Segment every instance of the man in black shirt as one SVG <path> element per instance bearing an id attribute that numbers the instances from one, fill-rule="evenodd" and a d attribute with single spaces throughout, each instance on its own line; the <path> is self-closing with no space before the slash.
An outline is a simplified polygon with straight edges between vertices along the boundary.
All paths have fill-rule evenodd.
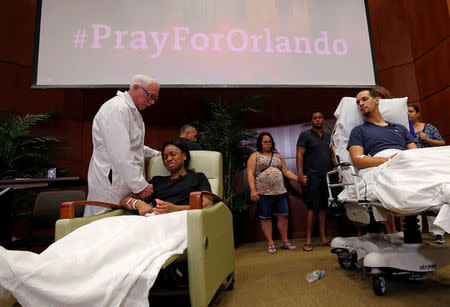
<path id="1" fill-rule="evenodd" d="M 197 142 L 197 138 L 198 132 L 197 130 L 194 126 L 187 124 L 185 125 L 184 125 L 180 128 L 180 132 L 179 139 L 183 140 L 186 144 L 189 150 L 203 150 L 203 147 L 198 143 Z"/>
<path id="2" fill-rule="evenodd" d="M 314 112 L 312 115 L 312 129 L 302 132 L 299 137 L 297 143 L 297 150 L 296 161 L 298 173 L 298 182 L 304 186 L 305 201 L 308 209 L 307 215 L 306 236 L 306 242 L 304 247 L 304 251 L 312 251 L 311 239 L 313 226 L 314 214 L 318 214 L 320 231 L 321 245 L 330 245 L 326 237 L 326 214 L 324 210 L 328 204 L 328 195 L 326 179 L 326 173 L 333 168 L 333 163 L 330 144 L 331 133 L 323 130 L 324 122 L 324 118 L 322 112 Z"/>

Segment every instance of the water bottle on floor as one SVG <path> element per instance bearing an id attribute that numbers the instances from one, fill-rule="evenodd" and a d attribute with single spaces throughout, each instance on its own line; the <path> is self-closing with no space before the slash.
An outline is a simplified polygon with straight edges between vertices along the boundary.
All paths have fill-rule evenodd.
<path id="1" fill-rule="evenodd" d="M 311 283 L 312 282 L 320 279 L 323 278 L 324 274 L 324 272 L 325 271 L 317 269 L 319 270 L 316 270 L 307 274 L 306 276 L 306 280 Z"/>

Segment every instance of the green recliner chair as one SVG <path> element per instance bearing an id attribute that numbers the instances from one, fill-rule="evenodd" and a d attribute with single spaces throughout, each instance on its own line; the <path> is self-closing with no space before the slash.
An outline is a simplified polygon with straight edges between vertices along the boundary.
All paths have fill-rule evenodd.
<path id="1" fill-rule="evenodd" d="M 188 227 L 187 232 L 187 249 L 183 255 L 176 255 L 169 258 L 163 266 L 162 270 L 166 269 L 172 263 L 178 261 L 187 261 L 189 284 L 189 293 L 191 306 L 207 306 L 219 288 L 223 285 L 228 289 L 232 289 L 234 284 L 234 272 L 235 262 L 232 221 L 232 215 L 227 206 L 221 201 L 201 209 L 202 192 L 192 192 L 190 198 L 190 209 L 187 216 Z M 84 201 L 74 201 L 61 204 L 61 219 L 56 222 L 55 233 L 55 240 L 58 240 L 77 228 L 102 218 L 127 214 L 135 214 L 135 212 L 122 209 L 118 206 L 104 203 Z M 203 172 L 210 182 L 212 193 L 216 194 L 219 201 L 223 191 L 222 160 L 221 153 L 212 151 L 190 151 L 191 157 L 189 169 L 198 172 Z M 80 218 L 74 218 L 75 206 L 82 205 L 99 205 L 99 204 L 117 209 L 100 215 Z M 156 156 L 149 160 L 148 179 L 158 175 L 170 175 L 162 162 L 161 156 Z"/>

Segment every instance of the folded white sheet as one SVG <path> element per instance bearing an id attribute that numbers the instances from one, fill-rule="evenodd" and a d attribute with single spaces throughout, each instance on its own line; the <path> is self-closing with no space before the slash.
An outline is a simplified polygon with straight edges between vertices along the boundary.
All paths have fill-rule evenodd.
<path id="1" fill-rule="evenodd" d="M 363 198 L 365 194 L 368 200 L 381 202 L 382 206 L 387 209 L 402 215 L 410 215 L 419 213 L 425 211 L 431 207 L 438 205 L 450 203 L 450 151 L 450 146 L 438 147 L 400 151 L 393 159 L 377 167 L 360 170 L 358 175 L 363 177 L 364 181 L 360 179 L 359 188 L 359 192 Z M 439 212 L 442 215 L 436 219 L 435 223 L 447 232 L 450 232 L 448 225 L 450 218 L 450 213 L 446 215 L 445 211 Z M 356 197 L 354 190 L 346 188 L 339 196 L 340 199 L 348 199 Z M 386 150 L 377 154 L 377 156 L 389 156 L 393 154 L 392 150 Z"/>
<path id="2" fill-rule="evenodd" d="M 21 305 L 28 306 L 148 306 L 148 293 L 156 278 L 161 267 L 170 256 L 183 253 L 187 246 L 187 210 L 173 213 L 149 217 L 133 216 L 121 216 L 102 219 L 82 227 L 56 242 L 40 254 L 23 251 L 8 251 L 0 246 L 0 285 L 12 293 Z"/>

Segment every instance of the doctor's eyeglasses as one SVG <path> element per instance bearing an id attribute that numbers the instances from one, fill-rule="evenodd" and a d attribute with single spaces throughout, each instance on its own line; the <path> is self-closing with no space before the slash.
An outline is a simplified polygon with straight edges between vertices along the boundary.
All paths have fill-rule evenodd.
<path id="1" fill-rule="evenodd" d="M 147 91 L 144 87 L 140 86 L 141 89 L 148 95 L 151 100 L 153 100 L 156 104 L 159 100 L 159 97 L 155 95 L 154 94 Z"/>

